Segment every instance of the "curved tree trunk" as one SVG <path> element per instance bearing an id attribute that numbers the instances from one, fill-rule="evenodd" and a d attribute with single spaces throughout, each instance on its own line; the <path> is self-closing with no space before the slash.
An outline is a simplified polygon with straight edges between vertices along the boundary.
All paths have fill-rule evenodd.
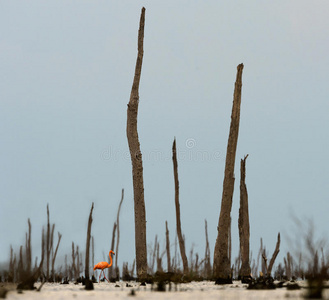
<path id="1" fill-rule="evenodd" d="M 176 216 L 177 236 L 178 236 L 180 251 L 182 259 L 183 265 L 183 271 L 185 275 L 188 274 L 188 263 L 185 248 L 185 242 L 182 234 L 181 227 L 180 211 L 179 194 L 179 187 L 178 172 L 177 168 L 178 168 L 176 152 L 176 140 L 174 138 L 174 140 L 172 148 L 173 157 L 172 155 L 174 172 L 175 190 L 175 198 Z"/>
<path id="2" fill-rule="evenodd" d="M 228 140 L 223 188 L 221 207 L 218 225 L 218 235 L 216 241 L 214 255 L 214 263 L 213 267 L 214 275 L 217 283 L 228 283 L 232 282 L 231 269 L 231 263 L 229 259 L 229 236 L 231 212 L 235 178 L 234 177 L 234 171 L 236 152 L 238 138 L 239 128 L 240 113 L 241 97 L 242 79 L 243 63 L 237 66 L 237 72 L 235 86 L 231 119 L 230 131 Z"/>
<path id="3" fill-rule="evenodd" d="M 245 181 L 246 169 L 246 160 L 248 156 L 247 154 L 241 161 L 241 166 L 240 170 L 241 174 L 240 181 L 240 204 L 238 224 L 239 230 L 240 247 L 241 261 L 242 261 L 241 268 L 239 271 L 239 273 L 242 282 L 249 282 L 251 270 L 250 266 L 249 257 L 249 253 L 250 245 L 249 247 L 250 235 L 249 213 L 248 208 L 248 196 L 247 189 Z"/>
<path id="4" fill-rule="evenodd" d="M 137 126 L 137 121 L 139 98 L 139 86 L 142 66 L 143 54 L 144 25 L 145 23 L 145 9 L 143 6 L 141 13 L 138 37 L 138 53 L 133 84 L 127 110 L 127 136 L 132 163 L 132 164 L 134 199 L 135 223 L 135 239 L 136 259 L 137 275 L 140 280 L 146 277 L 147 269 L 147 258 L 146 235 L 146 224 L 143 177 L 143 170 L 142 157 L 138 135 Z"/>

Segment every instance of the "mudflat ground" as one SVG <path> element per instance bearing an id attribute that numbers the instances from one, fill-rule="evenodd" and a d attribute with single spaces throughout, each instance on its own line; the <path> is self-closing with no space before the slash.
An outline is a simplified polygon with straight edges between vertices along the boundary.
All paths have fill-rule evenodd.
<path id="1" fill-rule="evenodd" d="M 183 284 L 166 284 L 164 292 L 155 291 L 156 285 L 147 284 L 146 286 L 140 286 L 140 283 L 134 282 L 122 282 L 112 283 L 103 282 L 94 284 L 94 290 L 90 291 L 86 291 L 82 285 L 72 283 L 65 285 L 54 283 L 47 283 L 42 286 L 41 291 L 25 291 L 19 292 L 12 286 L 5 287 L 10 291 L 6 294 L 6 299 L 34 300 L 35 299 L 45 300 L 80 299 L 96 300 L 115 299 L 153 299 L 157 300 L 168 299 L 182 299 L 186 300 L 195 299 L 264 299 L 268 300 L 275 299 L 305 299 L 306 289 L 306 282 L 298 282 L 300 286 L 305 287 L 298 290 L 287 290 L 287 288 L 278 288 L 274 290 L 246 290 L 247 285 L 235 282 L 231 285 L 216 285 L 211 281 L 194 282 Z M 325 289 L 323 293 L 325 299 L 329 299 L 329 289 Z M 37 288 L 40 284 L 35 285 Z"/>

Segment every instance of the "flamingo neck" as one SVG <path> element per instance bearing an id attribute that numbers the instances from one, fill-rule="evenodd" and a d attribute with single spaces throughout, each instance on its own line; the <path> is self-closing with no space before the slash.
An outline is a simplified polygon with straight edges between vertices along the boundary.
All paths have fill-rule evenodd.
<path id="1" fill-rule="evenodd" d="M 111 252 L 109 252 L 109 254 L 110 262 L 109 267 L 111 267 L 113 262 L 112 259 Z"/>

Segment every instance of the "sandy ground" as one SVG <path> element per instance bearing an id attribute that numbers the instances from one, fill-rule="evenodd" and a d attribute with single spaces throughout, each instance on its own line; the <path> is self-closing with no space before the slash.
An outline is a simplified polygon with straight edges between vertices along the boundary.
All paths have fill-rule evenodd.
<path id="1" fill-rule="evenodd" d="M 167 292 L 160 292 L 154 291 L 151 285 L 146 285 L 146 287 L 141 287 L 139 283 L 133 282 L 127 283 L 132 287 L 127 287 L 125 282 L 111 283 L 103 282 L 94 284 L 94 291 L 86 291 L 81 284 L 76 285 L 72 283 L 66 285 L 45 283 L 40 292 L 34 291 L 24 291 L 20 293 L 15 290 L 10 290 L 7 294 L 6 299 L 23 299 L 27 300 L 38 299 L 42 300 L 79 299 L 99 300 L 110 299 L 154 299 L 158 300 L 169 299 L 257 299 L 304 299 L 305 289 L 289 291 L 285 288 L 270 290 L 257 291 L 253 290 L 247 290 L 245 285 L 235 281 L 233 285 L 228 285 L 218 286 L 212 282 L 205 281 L 201 282 L 192 282 L 187 284 L 171 285 L 171 291 L 169 291 L 169 285 L 166 285 Z M 324 299 L 329 299 L 329 289 L 324 291 Z M 136 292 L 134 296 L 131 295 L 132 291 Z M 36 288 L 40 285 L 36 283 Z M 300 284 L 305 286 L 305 283 Z"/>

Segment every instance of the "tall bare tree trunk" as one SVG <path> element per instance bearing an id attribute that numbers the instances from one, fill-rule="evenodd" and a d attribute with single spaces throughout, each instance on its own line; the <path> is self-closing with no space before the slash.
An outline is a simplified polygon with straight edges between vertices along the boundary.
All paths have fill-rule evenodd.
<path id="1" fill-rule="evenodd" d="M 177 236 L 178 236 L 180 251 L 182 259 L 183 265 L 183 271 L 186 276 L 188 273 L 188 262 L 186 254 L 185 246 L 185 242 L 182 234 L 181 227 L 180 211 L 179 194 L 179 187 L 178 172 L 178 168 L 176 150 L 176 139 L 174 139 L 172 150 L 173 156 L 172 154 L 173 164 L 174 173 L 175 191 L 175 198 L 176 216 Z"/>
<path id="2" fill-rule="evenodd" d="M 241 161 L 240 172 L 240 203 L 238 224 L 239 230 L 240 247 L 241 261 L 241 267 L 239 271 L 239 274 L 243 283 L 246 283 L 250 281 L 250 275 L 251 271 L 249 259 L 250 244 L 249 246 L 250 238 L 250 228 L 249 219 L 248 200 L 248 196 L 247 189 L 245 181 L 246 171 L 246 160 L 248 156 L 247 154 Z"/>
<path id="3" fill-rule="evenodd" d="M 117 240 L 115 254 L 115 266 L 116 278 L 120 279 L 119 278 L 119 270 L 117 265 L 118 257 L 119 242 L 120 236 L 119 219 L 120 212 L 122 204 L 124 197 L 124 189 L 122 189 L 121 199 L 119 205 L 117 213 L 117 223 L 116 221 L 117 227 Z"/>
<path id="4" fill-rule="evenodd" d="M 87 235 L 86 244 L 86 248 L 85 265 L 85 279 L 88 280 L 90 279 L 89 272 L 89 268 L 90 250 L 90 246 L 91 232 L 92 220 L 93 222 L 92 214 L 94 206 L 94 203 L 92 203 L 92 204 L 88 221 Z"/>
<path id="5" fill-rule="evenodd" d="M 170 243 L 169 234 L 168 225 L 167 221 L 165 222 L 166 226 L 166 245 L 167 261 L 167 270 L 168 272 L 172 272 L 171 262 L 170 249 Z"/>
<path id="6" fill-rule="evenodd" d="M 232 281 L 230 261 L 228 257 L 229 253 L 228 245 L 229 235 L 230 219 L 235 178 L 234 177 L 234 171 L 236 152 L 239 129 L 240 113 L 241 97 L 242 79 L 243 63 L 237 66 L 237 72 L 235 86 L 231 119 L 230 131 L 228 140 L 225 169 L 221 207 L 218 225 L 217 229 L 218 233 L 215 246 L 214 257 L 214 264 L 213 269 L 215 278 L 217 283 L 231 283 Z"/>
<path id="7" fill-rule="evenodd" d="M 139 98 L 139 86 L 141 74 L 143 55 L 144 23 L 145 25 L 145 8 L 143 7 L 141 11 L 138 39 L 138 51 L 133 84 L 127 110 L 127 136 L 132 163 L 132 164 L 134 199 L 135 221 L 135 240 L 136 258 L 137 276 L 141 281 L 146 277 L 147 271 L 147 255 L 146 232 L 146 218 L 144 196 L 143 171 L 142 156 L 138 135 L 137 126 L 137 122 Z"/>

